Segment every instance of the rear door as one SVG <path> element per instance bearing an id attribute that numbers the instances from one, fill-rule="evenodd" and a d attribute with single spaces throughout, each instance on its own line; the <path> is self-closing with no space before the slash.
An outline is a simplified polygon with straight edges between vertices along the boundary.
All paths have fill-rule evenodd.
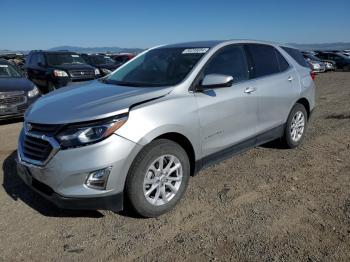
<path id="1" fill-rule="evenodd" d="M 249 55 L 251 63 L 251 73 L 254 80 L 258 98 L 258 119 L 257 132 L 259 135 L 277 128 L 282 128 L 282 125 L 286 122 L 291 105 L 299 95 L 300 91 L 298 83 L 299 81 L 296 71 L 286 60 L 276 48 L 272 46 L 263 44 L 247 44 L 247 51 Z"/>
<path id="2" fill-rule="evenodd" d="M 232 86 L 223 88 L 217 88 L 194 93 L 198 104 L 200 124 L 200 132 L 203 156 L 207 156 L 229 148 L 234 145 L 247 140 L 255 135 L 257 120 L 257 98 L 254 92 L 248 93 L 245 91 L 251 87 L 251 81 L 249 81 L 248 65 L 243 45 L 231 45 L 223 48 L 216 53 L 203 69 L 201 76 L 203 77 L 209 74 L 222 74 L 232 76 L 234 80 Z"/>

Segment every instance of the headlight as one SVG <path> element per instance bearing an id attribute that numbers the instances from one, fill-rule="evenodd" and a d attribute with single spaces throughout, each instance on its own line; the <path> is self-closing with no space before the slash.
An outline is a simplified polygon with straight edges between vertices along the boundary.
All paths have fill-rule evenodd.
<path id="1" fill-rule="evenodd" d="M 59 77 L 68 77 L 68 76 L 67 72 L 66 72 L 62 70 L 54 70 L 53 72 L 54 76 Z"/>
<path id="2" fill-rule="evenodd" d="M 122 126 L 127 120 L 127 115 L 123 114 L 116 117 L 92 123 L 86 124 L 75 124 L 67 127 L 67 128 L 57 135 L 57 139 L 62 147 L 65 148 L 77 147 L 89 144 L 98 142 L 106 138 L 112 134 Z"/>
<path id="3" fill-rule="evenodd" d="M 99 69 L 96 68 L 94 71 L 95 73 L 95 75 L 99 75 L 100 73 Z"/>
<path id="4" fill-rule="evenodd" d="M 108 69 L 104 68 L 102 68 L 101 71 L 105 74 L 110 74 L 112 71 Z"/>
<path id="5" fill-rule="evenodd" d="M 34 88 L 28 92 L 28 97 L 31 98 L 38 96 L 40 92 L 38 88 L 35 86 L 34 87 Z"/>

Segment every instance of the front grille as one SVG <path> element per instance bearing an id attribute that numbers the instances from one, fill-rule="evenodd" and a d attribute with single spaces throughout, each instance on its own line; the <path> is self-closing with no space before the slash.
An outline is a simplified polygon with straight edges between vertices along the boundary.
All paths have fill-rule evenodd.
<path id="1" fill-rule="evenodd" d="M 30 123 L 26 124 L 30 126 L 30 128 L 26 128 L 31 130 L 29 131 L 35 132 L 46 135 L 51 136 L 55 134 L 60 130 L 61 126 L 62 125 L 48 124 Z"/>
<path id="2" fill-rule="evenodd" d="M 0 106 L 13 106 L 22 104 L 26 102 L 26 99 L 24 95 L 18 94 L 0 94 Z"/>
<path id="3" fill-rule="evenodd" d="M 74 70 L 69 72 L 72 78 L 86 79 L 90 79 L 95 77 L 94 71 L 92 70 Z"/>
<path id="4" fill-rule="evenodd" d="M 53 148 L 49 142 L 40 138 L 29 136 L 31 135 L 25 135 L 23 143 L 23 155 L 27 158 L 37 161 L 41 161 L 42 162 L 46 160 L 49 156 Z"/>

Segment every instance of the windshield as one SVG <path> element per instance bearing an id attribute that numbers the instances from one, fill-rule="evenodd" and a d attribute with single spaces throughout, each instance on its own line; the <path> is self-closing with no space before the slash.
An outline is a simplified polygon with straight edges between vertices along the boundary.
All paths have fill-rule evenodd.
<path id="1" fill-rule="evenodd" d="M 150 87 L 155 86 L 171 86 L 180 83 L 188 74 L 201 58 L 208 50 L 210 48 L 159 48 L 148 51 L 121 67 L 107 78 L 105 81 L 109 83 L 128 86 Z"/>
<path id="2" fill-rule="evenodd" d="M 7 64 L 0 64 L 0 78 L 17 78 L 22 77 L 22 75 L 19 70 L 14 67 L 14 66 Z"/>
<path id="3" fill-rule="evenodd" d="M 55 54 L 47 54 L 47 61 L 48 65 L 54 66 L 58 66 L 66 64 L 85 64 L 85 62 L 81 56 L 77 54 L 65 53 L 59 53 Z"/>
<path id="4" fill-rule="evenodd" d="M 90 56 L 90 58 L 94 64 L 98 65 L 107 64 L 111 64 L 109 65 L 115 64 L 115 61 L 108 56 L 99 55 L 97 56 Z"/>

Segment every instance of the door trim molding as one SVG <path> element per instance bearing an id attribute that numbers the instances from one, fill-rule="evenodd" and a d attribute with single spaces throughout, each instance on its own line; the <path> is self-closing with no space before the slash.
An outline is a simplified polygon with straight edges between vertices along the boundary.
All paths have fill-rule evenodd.
<path id="1" fill-rule="evenodd" d="M 282 137 L 284 133 L 285 124 L 283 124 L 264 132 L 249 139 L 243 141 L 236 144 L 214 153 L 204 157 L 196 161 L 194 175 L 198 174 L 199 171 L 203 169 L 219 163 L 220 162 L 240 153 L 247 151 L 247 150 L 258 146 L 274 140 Z"/>

